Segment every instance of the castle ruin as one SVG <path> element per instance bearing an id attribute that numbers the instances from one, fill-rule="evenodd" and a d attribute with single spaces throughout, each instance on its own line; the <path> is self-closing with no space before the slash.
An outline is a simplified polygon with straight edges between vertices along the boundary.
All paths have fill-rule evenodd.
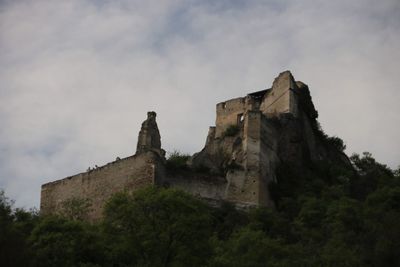
<path id="1" fill-rule="evenodd" d="M 318 114 L 313 105 L 307 84 L 295 80 L 289 71 L 284 71 L 275 79 L 271 88 L 249 94 L 245 96 L 225 101 L 217 104 L 215 126 L 210 127 L 204 148 L 189 159 L 184 170 L 169 170 L 165 156 L 165 152 L 161 147 L 161 140 L 156 121 L 156 112 L 149 112 L 147 118 L 143 123 L 139 134 L 136 154 L 123 159 L 119 159 L 104 166 L 79 174 L 42 185 L 41 196 L 41 214 L 59 213 L 63 208 L 63 203 L 71 199 L 86 199 L 90 201 L 91 208 L 88 215 L 89 221 L 101 218 L 104 204 L 114 193 L 122 191 L 133 191 L 149 185 L 165 186 L 179 188 L 212 203 L 227 201 L 244 208 L 255 206 L 275 206 L 269 191 L 269 183 L 279 183 L 276 171 L 280 164 L 285 163 L 295 167 L 300 174 L 310 163 L 319 161 L 338 162 L 351 168 L 350 162 L 344 153 L 326 143 L 322 138 L 317 120 Z"/>

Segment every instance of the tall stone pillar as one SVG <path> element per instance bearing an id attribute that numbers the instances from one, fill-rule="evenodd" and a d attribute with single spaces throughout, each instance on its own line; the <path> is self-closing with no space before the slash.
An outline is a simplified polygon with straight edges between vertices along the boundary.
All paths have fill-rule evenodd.
<path id="1" fill-rule="evenodd" d="M 161 147 L 161 139 L 158 127 L 156 121 L 156 112 L 152 111 L 147 113 L 147 118 L 142 124 L 139 134 L 138 138 L 136 154 L 145 153 L 143 152 L 152 151 L 157 152 L 161 156 L 165 156 L 165 151 Z"/>

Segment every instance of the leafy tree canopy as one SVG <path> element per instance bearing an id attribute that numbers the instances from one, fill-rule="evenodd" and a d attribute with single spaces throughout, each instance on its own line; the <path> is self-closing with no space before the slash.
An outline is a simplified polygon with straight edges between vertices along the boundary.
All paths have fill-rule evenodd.
<path id="1" fill-rule="evenodd" d="M 85 222 L 84 216 L 90 206 L 85 200 L 74 200 L 64 203 L 64 213 L 48 217 L 38 216 L 36 211 L 14 208 L 13 203 L 0 190 L 0 266 L 207 266 L 211 267 L 238 266 L 312 266 L 400 266 L 400 184 L 399 169 L 393 170 L 375 160 L 370 153 L 366 152 L 361 155 L 354 154 L 351 159 L 356 171 L 351 172 L 331 163 L 322 162 L 313 166 L 307 173 L 299 173 L 289 166 L 281 166 L 278 171 L 278 182 L 270 186 L 271 193 L 276 202 L 275 210 L 262 207 L 245 211 L 236 209 L 232 204 L 223 203 L 218 207 L 211 207 L 199 199 L 176 189 L 151 187 L 132 192 L 124 192 L 114 195 L 105 207 L 103 220 L 92 224 Z M 178 155 L 174 160 L 183 163 L 187 159 Z"/>

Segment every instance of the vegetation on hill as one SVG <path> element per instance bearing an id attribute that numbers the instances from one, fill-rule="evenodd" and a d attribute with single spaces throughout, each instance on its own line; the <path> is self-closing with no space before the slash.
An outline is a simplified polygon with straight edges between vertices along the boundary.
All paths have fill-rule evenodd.
<path id="1" fill-rule="evenodd" d="M 132 193 L 119 193 L 110 199 L 104 211 L 104 220 L 95 224 L 90 224 L 82 220 L 80 214 L 69 214 L 63 217 L 40 217 L 36 212 L 13 208 L 12 202 L 4 196 L 4 191 L 0 195 L 0 266 L 203 266 L 244 266 L 352 266 L 400 266 L 400 169 L 392 170 L 376 161 L 369 152 L 360 156 L 356 154 L 350 157 L 357 172 L 350 172 L 322 162 L 308 173 L 298 174 L 288 166 L 282 166 L 279 170 L 279 182 L 270 186 L 277 204 L 276 209 L 258 208 L 247 212 L 238 210 L 226 202 L 220 208 L 211 208 L 198 199 L 179 190 L 151 187 Z M 177 156 L 176 165 L 181 165 L 181 159 Z"/>
<path id="2" fill-rule="evenodd" d="M 186 170 L 188 169 L 187 162 L 189 160 L 190 156 L 189 154 L 185 154 L 175 150 L 176 151 L 171 152 L 168 157 L 166 163 L 166 168 L 171 172 L 176 172 L 182 170 Z"/>
<path id="3" fill-rule="evenodd" d="M 228 126 L 223 134 L 223 136 L 227 137 L 234 136 L 240 132 L 240 127 L 236 125 L 233 125 L 233 124 Z"/>

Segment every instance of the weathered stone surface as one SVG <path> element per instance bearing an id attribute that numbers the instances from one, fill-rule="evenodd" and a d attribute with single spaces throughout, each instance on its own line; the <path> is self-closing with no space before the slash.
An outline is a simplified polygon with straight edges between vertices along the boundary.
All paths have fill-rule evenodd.
<path id="1" fill-rule="evenodd" d="M 96 220 L 101 218 L 104 205 L 107 199 L 117 192 L 124 191 L 132 191 L 153 184 L 157 178 L 158 174 L 157 171 L 160 160 L 158 155 L 150 151 L 115 161 L 101 167 L 92 170 L 59 180 L 42 185 L 41 196 L 41 207 L 40 205 L 41 214 L 54 214 L 62 211 L 62 205 L 64 202 L 74 198 L 81 199 L 88 199 L 91 205 L 89 215 L 90 220 Z"/>
<path id="2" fill-rule="evenodd" d="M 139 134 L 138 138 L 136 154 L 138 154 L 150 151 L 154 151 L 158 153 L 162 156 L 165 156 L 165 151 L 161 149 L 161 139 L 158 127 L 156 121 L 156 112 L 152 111 L 147 113 L 147 118 L 142 124 Z"/>
<path id="3" fill-rule="evenodd" d="M 161 147 L 161 139 L 156 120 L 156 112 L 148 112 L 148 117 L 142 124 L 138 139 L 137 150 L 135 155 L 77 175 L 43 185 L 41 199 L 41 212 L 45 214 L 61 212 L 64 201 L 74 198 L 88 198 L 92 204 L 88 219 L 95 220 L 100 218 L 104 204 L 111 195 L 122 190 L 133 191 L 148 185 L 170 186 L 182 189 L 194 195 L 215 203 L 222 200 L 229 201 L 240 207 L 248 207 L 261 205 L 274 207 L 268 188 L 269 183 L 277 181 L 276 168 L 283 163 L 288 163 L 298 169 L 300 173 L 313 163 L 320 161 L 333 162 L 352 168 L 349 160 L 345 154 L 326 142 L 326 136 L 320 131 L 317 120 L 318 113 L 313 105 L 308 86 L 302 82 L 296 81 L 289 71 L 284 71 L 275 79 L 271 88 L 249 94 L 246 96 L 225 101 L 216 105 L 216 126 L 210 127 L 204 148 L 192 156 L 188 163 L 188 168 L 178 172 L 170 172 L 165 165 L 165 152 Z"/>
<path id="4" fill-rule="evenodd" d="M 217 110 L 216 127 L 210 129 L 204 149 L 193 156 L 190 163 L 194 168 L 204 166 L 214 171 L 219 171 L 228 179 L 223 199 L 245 206 L 259 205 L 274 206 L 268 187 L 269 182 L 276 181 L 276 169 L 278 165 L 285 162 L 297 168 L 300 174 L 312 162 L 316 162 L 320 160 L 329 161 L 340 161 L 351 168 L 348 158 L 342 153 L 336 149 L 328 146 L 321 137 L 316 120 L 318 114 L 313 105 L 309 91 L 308 86 L 301 82 L 296 82 L 289 71 L 284 71 L 273 82 L 272 88 L 249 94 L 244 97 L 230 100 L 217 104 Z M 234 126 L 240 130 L 233 136 L 226 136 L 227 129 Z"/>
<path id="5" fill-rule="evenodd" d="M 288 70 L 284 72 L 280 73 L 278 77 L 274 81 L 271 89 L 268 93 L 268 95 L 264 96 L 263 100 L 260 107 L 260 111 L 264 114 L 269 116 L 273 115 L 275 116 L 282 113 L 290 113 L 294 116 L 297 116 L 297 100 L 294 92 L 293 91 L 297 89 L 296 83 L 292 75 Z"/>

